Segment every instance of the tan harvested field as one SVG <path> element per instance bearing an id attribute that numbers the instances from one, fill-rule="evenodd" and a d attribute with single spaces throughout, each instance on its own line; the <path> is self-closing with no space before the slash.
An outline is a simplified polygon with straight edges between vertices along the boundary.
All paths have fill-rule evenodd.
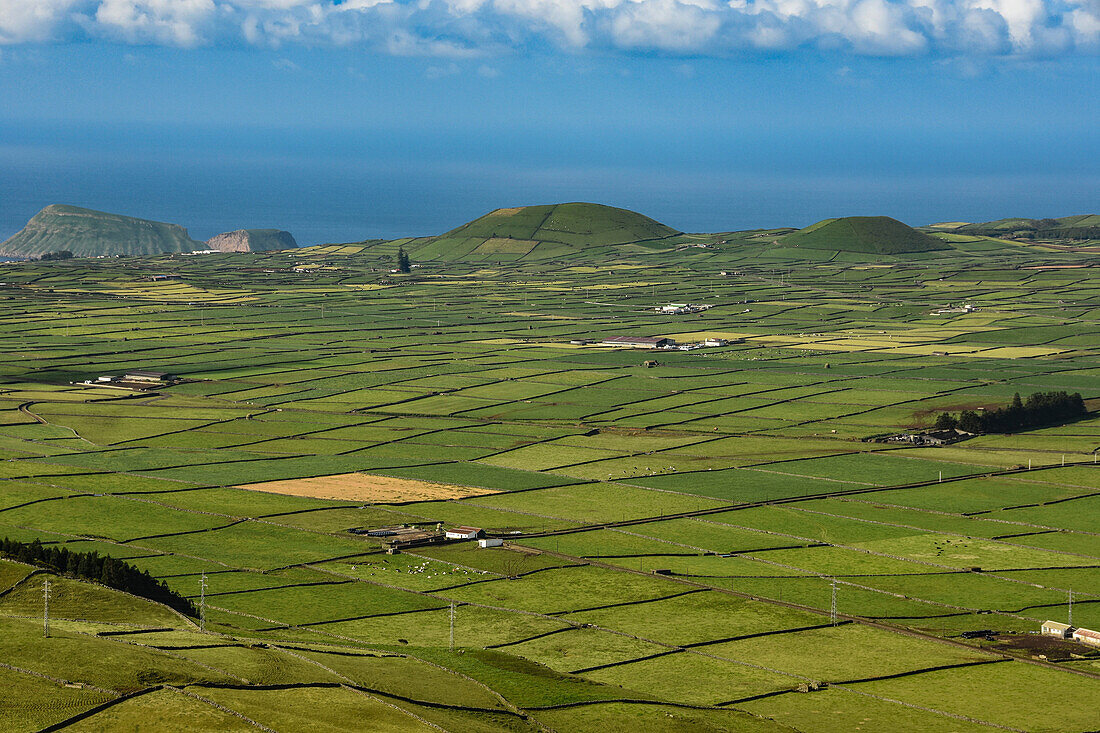
<path id="1" fill-rule="evenodd" d="M 312 478 L 284 480 L 242 485 L 236 488 L 273 493 L 325 499 L 348 500 L 391 503 L 396 502 L 441 500 L 499 493 L 495 490 L 360 473 L 349 473 Z"/>

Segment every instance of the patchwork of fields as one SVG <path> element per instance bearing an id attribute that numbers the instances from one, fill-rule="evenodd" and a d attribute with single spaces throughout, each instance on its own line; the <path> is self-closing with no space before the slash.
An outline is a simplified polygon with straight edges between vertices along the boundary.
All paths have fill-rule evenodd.
<path id="1" fill-rule="evenodd" d="M 398 242 L 197 257 L 128 258 L 5 265 L 0 298 L 0 537 L 125 558 L 206 609 L 203 621 L 101 586 L 0 560 L 0 730 L 122 730 L 148 719 L 185 720 L 192 730 L 389 730 L 1086 731 L 1100 728 L 1100 655 L 1078 645 L 1032 648 L 1041 621 L 1072 619 L 1077 626 L 1100 629 L 1100 419 L 928 447 L 870 440 L 930 427 L 940 412 L 1006 405 L 1016 392 L 1079 391 L 1092 411 L 1100 407 L 1100 282 L 1089 256 L 970 239 L 951 250 L 890 258 L 770 246 L 745 234 L 706 248 L 623 248 L 615 257 L 528 262 L 513 241 L 479 246 L 472 261 L 420 259 L 413 276 L 388 274 Z M 466 541 L 389 553 L 364 530 L 400 525 L 477 527 L 506 544 L 486 550 Z M 724 347 L 654 352 L 569 343 L 615 335 L 732 339 Z M 140 392 L 94 382 L 135 369 L 171 372 L 180 382 Z M 714 304 L 705 312 L 676 316 L 652 310 L 668 302 Z M 50 637 L 42 636 L 43 580 L 51 577 Z M 149 274 L 166 272 L 180 279 L 150 283 Z M 1067 261 L 1093 268 L 1038 269 Z"/>

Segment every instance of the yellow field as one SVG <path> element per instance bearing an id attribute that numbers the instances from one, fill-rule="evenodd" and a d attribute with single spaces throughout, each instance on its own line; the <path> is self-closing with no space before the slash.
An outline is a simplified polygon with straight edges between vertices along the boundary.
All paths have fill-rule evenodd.
<path id="1" fill-rule="evenodd" d="M 272 493 L 323 499 L 346 500 L 388 503 L 397 502 L 442 500 L 499 493 L 494 490 L 408 479 L 357 473 L 348 473 L 312 478 L 275 481 L 241 485 L 236 488 Z"/>

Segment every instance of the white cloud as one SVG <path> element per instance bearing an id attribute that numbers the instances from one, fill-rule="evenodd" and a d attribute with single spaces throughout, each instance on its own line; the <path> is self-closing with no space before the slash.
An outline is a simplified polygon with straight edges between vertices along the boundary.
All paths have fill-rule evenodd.
<path id="1" fill-rule="evenodd" d="M 43 41 L 51 39 L 65 17 L 76 7 L 83 4 L 80 0 L 0 0 L 0 44 L 6 44 Z"/>
<path id="2" fill-rule="evenodd" d="M 246 44 L 275 48 L 290 44 L 358 46 L 378 53 L 460 59 L 549 44 L 575 53 L 590 49 L 614 53 L 657 52 L 683 56 L 744 54 L 754 50 L 781 51 L 804 47 L 866 55 L 931 55 L 940 57 L 1029 56 L 1100 52 L 1100 0 L 0 0 L 0 45 L 98 37 L 127 43 L 181 46 Z"/>
<path id="3" fill-rule="evenodd" d="M 133 43 L 150 43 L 179 46 L 194 46 L 204 42 L 202 29 L 215 15 L 216 7 L 213 0 L 102 0 L 95 12 L 93 21 L 87 20 L 83 21 L 90 31 Z"/>

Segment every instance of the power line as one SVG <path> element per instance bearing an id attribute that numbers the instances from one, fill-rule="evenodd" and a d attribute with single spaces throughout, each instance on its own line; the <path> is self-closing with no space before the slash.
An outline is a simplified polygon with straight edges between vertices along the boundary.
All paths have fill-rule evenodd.
<path id="1" fill-rule="evenodd" d="M 831 608 L 830 615 L 831 623 L 833 626 L 837 625 L 837 582 L 835 578 L 833 578 L 831 584 Z"/>
<path id="2" fill-rule="evenodd" d="M 452 651 L 454 648 L 455 616 L 455 604 L 453 601 L 450 605 L 450 619 L 449 642 L 449 647 Z"/>

